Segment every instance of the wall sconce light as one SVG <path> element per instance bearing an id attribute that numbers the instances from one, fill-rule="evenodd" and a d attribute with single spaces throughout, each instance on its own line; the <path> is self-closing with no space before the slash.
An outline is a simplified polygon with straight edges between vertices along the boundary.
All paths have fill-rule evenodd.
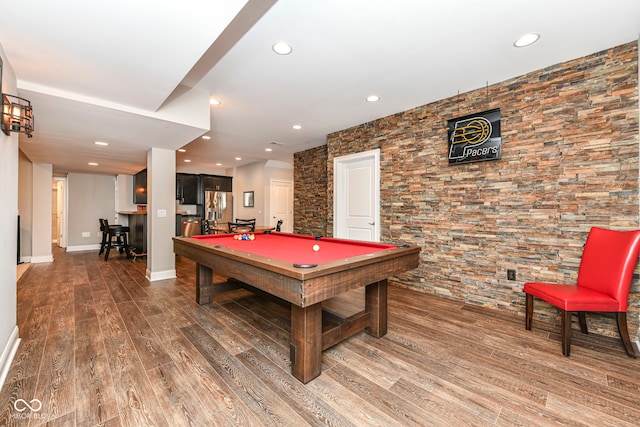
<path id="1" fill-rule="evenodd" d="M 2 130 L 7 136 L 12 132 L 24 132 L 28 137 L 32 137 L 32 133 L 34 130 L 34 120 L 32 107 L 30 101 L 23 98 L 7 94 L 2 94 Z"/>
<path id="2" fill-rule="evenodd" d="M 6 135 L 10 135 L 10 132 L 24 132 L 28 137 L 32 137 L 32 133 L 34 130 L 34 120 L 32 107 L 30 101 L 20 97 L 2 93 L 2 109 L 1 126 L 2 130 Z M 0 93 L 2 88 L 2 67 L 4 66 L 0 57 Z"/>

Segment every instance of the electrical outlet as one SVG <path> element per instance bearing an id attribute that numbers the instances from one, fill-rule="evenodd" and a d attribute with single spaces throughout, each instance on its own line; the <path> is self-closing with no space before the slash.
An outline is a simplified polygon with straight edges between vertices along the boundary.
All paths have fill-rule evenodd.
<path id="1" fill-rule="evenodd" d="M 508 269 L 507 272 L 507 280 L 514 281 L 516 280 L 516 270 L 512 269 Z"/>

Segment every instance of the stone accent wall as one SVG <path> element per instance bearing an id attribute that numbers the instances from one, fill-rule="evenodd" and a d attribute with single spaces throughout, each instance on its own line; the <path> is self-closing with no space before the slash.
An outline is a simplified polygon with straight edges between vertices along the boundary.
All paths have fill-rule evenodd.
<path id="1" fill-rule="evenodd" d="M 333 157 L 381 148 L 381 216 L 383 241 L 409 241 L 422 247 L 419 268 L 402 277 L 400 285 L 474 304 L 514 311 L 524 316 L 523 283 L 529 280 L 575 284 L 583 244 L 591 226 L 627 229 L 639 228 L 638 179 L 639 151 L 638 44 L 633 42 L 400 113 L 329 135 L 326 166 L 328 175 L 326 206 L 327 230 L 332 230 Z M 500 160 L 449 166 L 447 160 L 447 120 L 496 108 L 501 110 L 502 156 Z M 637 333 L 640 308 L 640 294 L 636 275 L 630 298 L 629 325 L 632 336 Z M 614 320 L 599 316 L 588 319 L 592 332 L 618 336 Z M 557 320 L 557 311 L 538 300 L 535 305 L 536 315 Z M 507 281 L 507 269 L 517 270 L 517 281 Z M 317 218 L 318 227 L 323 226 L 323 218 Z"/>
<path id="2" fill-rule="evenodd" d="M 328 235 L 327 222 L 327 193 L 328 189 L 327 184 L 327 145 L 294 154 L 294 233 L 324 236 Z"/>

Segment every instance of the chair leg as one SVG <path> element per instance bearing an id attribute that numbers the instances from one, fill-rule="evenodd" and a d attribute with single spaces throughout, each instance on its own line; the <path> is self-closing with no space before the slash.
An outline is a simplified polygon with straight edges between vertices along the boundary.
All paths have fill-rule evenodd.
<path id="1" fill-rule="evenodd" d="M 561 332 L 562 348 L 562 352 L 565 357 L 570 357 L 571 335 L 571 312 L 565 310 L 561 310 Z"/>
<path id="2" fill-rule="evenodd" d="M 123 240 L 121 235 L 119 234 L 118 233 L 116 240 L 116 244 L 118 248 L 119 253 L 121 254 L 124 252 L 123 247 Z"/>
<path id="3" fill-rule="evenodd" d="M 619 333 L 623 343 L 625 349 L 628 356 L 635 358 L 637 358 L 632 346 L 630 340 L 628 332 L 627 323 L 626 312 L 617 312 L 616 317 L 618 328 Z"/>
<path id="4" fill-rule="evenodd" d="M 108 259 L 111 248 L 112 241 L 110 235 L 109 238 L 107 242 L 106 247 L 104 258 L 105 261 L 109 260 Z"/>
<path id="5" fill-rule="evenodd" d="M 107 233 L 103 232 L 102 235 L 102 239 L 100 248 L 99 253 L 99 255 L 102 255 L 104 252 L 107 242 Z"/>
<path id="6" fill-rule="evenodd" d="M 525 324 L 526 330 L 531 330 L 532 326 L 533 306 L 533 295 L 529 294 L 526 294 L 526 301 L 525 320 Z"/>
<path id="7" fill-rule="evenodd" d="M 127 236 L 126 232 L 123 236 L 123 239 L 124 249 L 126 253 L 126 258 L 129 259 L 133 258 L 133 257 L 130 250 L 127 237 Z"/>
<path id="8" fill-rule="evenodd" d="M 588 334 L 588 331 L 586 319 L 586 313 L 584 312 L 578 312 L 579 322 L 582 334 Z"/>

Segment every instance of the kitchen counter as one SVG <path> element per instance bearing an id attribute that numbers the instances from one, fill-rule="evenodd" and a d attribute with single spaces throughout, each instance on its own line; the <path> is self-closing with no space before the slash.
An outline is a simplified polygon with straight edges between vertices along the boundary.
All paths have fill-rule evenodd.
<path id="1" fill-rule="evenodd" d="M 129 236 L 129 243 L 133 250 L 137 254 L 146 254 L 147 250 L 147 210 L 142 211 L 120 211 L 118 214 L 127 216 L 130 229 Z M 186 211 L 178 210 L 180 211 L 176 211 L 176 227 L 175 236 L 181 236 L 181 223 L 183 217 L 195 217 L 195 214 L 190 214 Z"/>
<path id="2" fill-rule="evenodd" d="M 146 215 L 147 213 L 147 211 L 145 210 L 143 211 L 126 211 L 118 212 L 118 214 L 125 215 Z"/>

